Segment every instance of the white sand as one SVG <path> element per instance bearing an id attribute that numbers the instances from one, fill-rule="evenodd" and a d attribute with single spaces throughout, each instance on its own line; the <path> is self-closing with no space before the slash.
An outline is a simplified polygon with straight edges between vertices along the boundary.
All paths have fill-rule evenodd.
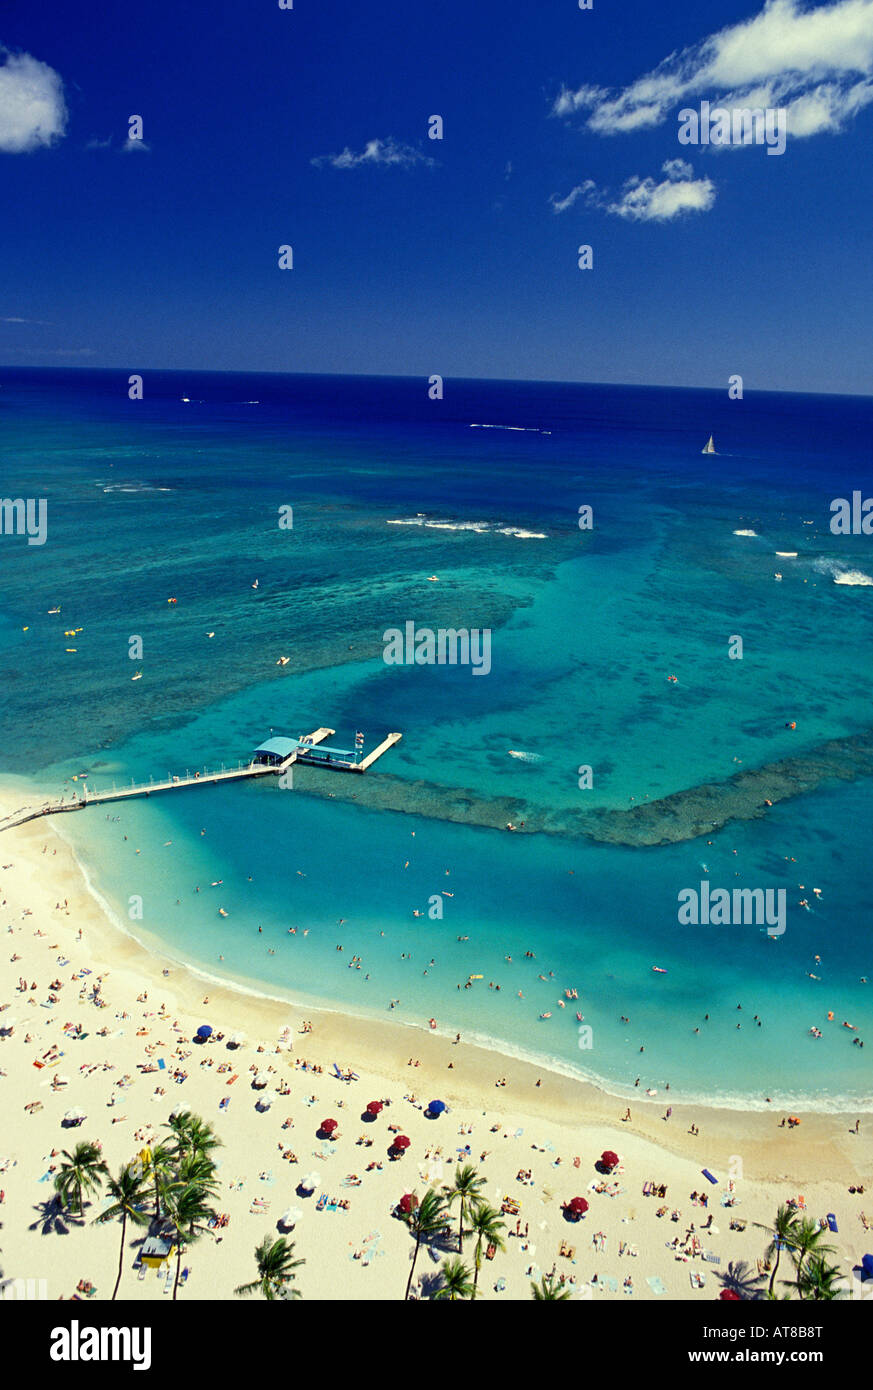
<path id="1" fill-rule="evenodd" d="M 93 1225 L 102 1197 L 86 1208 L 87 1223 L 44 1218 L 59 1151 L 85 1139 L 100 1140 L 112 1172 L 135 1155 L 180 1104 L 205 1118 L 221 1137 L 218 1209 L 231 1218 L 224 1228 L 194 1245 L 182 1259 L 191 1272 L 178 1297 L 223 1299 L 255 1275 L 254 1248 L 289 1206 L 303 1211 L 291 1236 L 304 1263 L 296 1284 L 306 1299 L 402 1299 L 412 1245 L 409 1232 L 390 1212 L 403 1193 L 447 1180 L 466 1144 L 486 1183 L 483 1195 L 497 1208 L 507 1194 L 520 1204 L 519 1218 L 507 1215 L 508 1249 L 483 1265 L 479 1288 L 486 1299 L 529 1298 L 529 1277 L 556 1268 L 587 1298 L 656 1298 L 646 1278 L 659 1277 L 670 1298 L 713 1299 L 731 1268 L 751 1278 L 767 1241 L 755 1222 L 770 1223 L 780 1202 L 802 1195 L 811 1215 L 837 1214 L 836 1261 L 848 1274 L 873 1241 L 861 1222 L 866 1201 L 873 1221 L 873 1195 L 850 1195 L 848 1187 L 873 1183 L 873 1115 L 861 1116 L 861 1135 L 851 1134 L 849 1116 L 804 1114 L 798 1130 L 779 1129 L 779 1115 L 676 1107 L 665 1122 L 663 1101 L 634 1100 L 631 1121 L 623 1124 L 624 1103 L 588 1085 L 434 1034 L 261 1000 L 226 988 L 209 988 L 182 968 L 166 964 L 112 926 L 88 891 L 73 856 L 48 819 L 0 834 L 0 1029 L 14 1030 L 0 1041 L 2 1271 L 6 1278 L 45 1279 L 48 1298 L 69 1298 L 81 1278 L 93 1282 L 101 1299 L 112 1295 L 121 1228 Z M 134 1269 L 141 1231 L 129 1233 L 120 1299 L 166 1298 L 164 1278 Z M 594 1194 L 595 1163 L 605 1147 L 621 1154 L 620 1195 Z M 260 1113 L 251 1075 L 266 1069 L 289 1092 Z M 667 1245 L 693 1224 L 703 1250 L 721 1260 L 678 1259 Z M 578 1194 L 590 1200 L 589 1213 L 578 1225 L 565 1222 L 560 1204 Z M 405 1158 L 389 1160 L 390 1124 L 397 1124 L 412 1141 Z M 315 1131 L 328 1115 L 340 1121 L 339 1137 L 325 1150 Z M 298 1178 L 316 1170 L 322 1180 L 313 1198 L 296 1194 Z M 369 1100 L 392 1099 L 374 1124 L 359 1118 Z M 351 1210 L 315 1210 L 321 1192 L 349 1201 Z M 421 1105 L 436 1096 L 451 1108 L 436 1121 L 425 1118 Z M 191 1040 L 204 1021 L 226 1037 L 201 1046 Z M 423 1249 L 415 1272 L 432 1281 L 439 1267 Z M 62 1116 L 75 1105 L 87 1112 L 78 1129 L 62 1128 Z M 641 1195 L 644 1181 L 668 1184 L 666 1201 Z M 736 1206 L 720 1205 L 731 1172 L 735 1177 Z M 333 1061 L 361 1078 L 346 1084 L 331 1074 Z M 88 1036 L 79 1041 L 63 1034 L 64 1023 L 80 1023 Z M 246 1045 L 231 1052 L 226 1040 L 236 1029 L 247 1033 Z M 709 1211 L 691 1203 L 690 1193 L 707 1189 Z M 88 999 L 99 976 L 104 1008 Z M 324 1068 L 319 1075 L 300 1069 L 303 1058 Z M 703 1290 L 691 1288 L 691 1273 L 707 1277 Z M 60 980 L 56 1003 L 46 1006 L 53 980 Z M 713 1187 L 700 1173 L 706 1165 L 720 1181 Z M 143 1073 L 160 1056 L 167 1070 Z M 311 1035 L 299 1032 L 304 1017 L 315 1024 Z M 171 1078 L 177 1066 L 188 1074 L 180 1085 Z M 559 1254 L 562 1240 L 575 1249 L 571 1258 Z M 517 1181 L 518 1170 L 531 1170 L 531 1183 Z M 360 1186 L 342 1185 L 350 1173 L 361 1178 Z M 730 1230 L 731 1218 L 747 1223 L 744 1231 Z M 700 1231 L 711 1213 L 713 1230 Z M 621 1291 L 631 1275 L 633 1294 Z"/>

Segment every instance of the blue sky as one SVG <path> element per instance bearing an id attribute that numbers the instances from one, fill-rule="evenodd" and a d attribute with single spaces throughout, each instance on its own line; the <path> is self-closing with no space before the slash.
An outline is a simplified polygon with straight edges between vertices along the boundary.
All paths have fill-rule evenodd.
<path id="1" fill-rule="evenodd" d="M 754 0 L 597 1 L 585 12 L 572 0 L 445 0 L 438 5 L 299 0 L 286 12 L 273 0 L 196 3 L 7 0 L 0 15 L 0 364 L 430 374 L 719 386 L 740 372 L 747 388 L 870 393 L 870 326 L 873 321 L 873 0 L 843 0 L 814 6 Z M 784 109 L 788 126 L 786 152 L 679 144 L 677 112 L 702 102 Z M 144 142 L 126 149 L 130 116 L 142 116 Z M 277 269 L 281 244 L 294 246 L 294 270 Z M 593 270 L 577 268 L 577 246 L 593 246 Z M 428 117 L 443 117 L 443 140 L 428 139 Z"/>

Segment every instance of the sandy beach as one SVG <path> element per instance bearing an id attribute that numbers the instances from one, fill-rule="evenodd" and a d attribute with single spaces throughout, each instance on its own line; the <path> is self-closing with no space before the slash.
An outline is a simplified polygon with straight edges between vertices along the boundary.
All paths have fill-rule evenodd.
<path id="1" fill-rule="evenodd" d="M 626 1103 L 590 1085 L 428 1030 L 298 1007 L 217 986 L 151 953 L 116 928 L 93 897 L 69 848 L 48 818 L 4 833 L 0 842 L 0 1097 L 4 1119 L 0 1149 L 3 1278 L 44 1280 L 48 1299 L 70 1298 L 83 1279 L 109 1299 L 118 1261 L 119 1227 L 92 1222 L 107 1200 L 98 1192 L 81 1223 L 53 1208 L 53 1180 L 64 1150 L 83 1140 L 99 1141 L 113 1173 L 157 1136 L 179 1105 L 203 1117 L 220 1137 L 217 1208 L 228 1220 L 186 1252 L 180 1299 L 225 1299 L 255 1275 L 254 1248 L 267 1235 L 288 1234 L 303 1261 L 295 1285 L 307 1299 L 402 1299 L 414 1242 L 393 1212 L 402 1195 L 448 1182 L 458 1162 L 471 1162 L 485 1180 L 483 1197 L 504 1213 L 506 1249 L 482 1265 L 478 1290 L 487 1299 L 529 1299 L 531 1280 L 554 1271 L 580 1298 L 713 1300 L 727 1283 L 749 1298 L 767 1287 L 757 1269 L 777 1207 L 790 1199 L 813 1218 L 836 1217 L 833 1260 L 847 1276 L 871 1245 L 864 1203 L 873 1221 L 873 1115 L 805 1114 L 796 1128 L 780 1127 L 782 1114 L 684 1107 L 663 1094 Z M 137 1254 L 145 1232 L 131 1231 L 118 1298 L 168 1298 L 166 1271 L 140 1271 Z M 442 1253 L 421 1251 L 412 1290 L 427 1298 L 438 1285 Z M 577 1195 L 590 1202 L 583 1221 L 567 1221 L 561 1206 Z M 595 1166 L 606 1148 L 620 1155 L 620 1168 L 607 1178 Z M 316 1171 L 320 1181 L 311 1196 L 298 1192 L 300 1178 Z M 411 1140 L 403 1158 L 389 1155 L 396 1131 Z M 280 1230 L 278 1220 L 288 1208 L 300 1209 L 293 1231 Z M 87 1117 L 74 1128 L 63 1127 L 63 1116 L 77 1106 Z M 361 1118 L 372 1099 L 386 1103 L 374 1121 Z M 339 1121 L 329 1142 L 318 1133 L 325 1117 Z M 439 1097 L 449 1109 L 429 1119 L 427 1103 Z M 207 1043 L 195 1041 L 203 1023 L 215 1030 Z M 465 1239 L 464 1260 L 472 1262 L 473 1240 Z M 4 793 L 4 812 L 22 801 Z M 265 1089 L 275 1095 L 267 1107 L 257 1102 Z M 227 1045 L 237 1031 L 246 1034 L 241 1046 Z"/>

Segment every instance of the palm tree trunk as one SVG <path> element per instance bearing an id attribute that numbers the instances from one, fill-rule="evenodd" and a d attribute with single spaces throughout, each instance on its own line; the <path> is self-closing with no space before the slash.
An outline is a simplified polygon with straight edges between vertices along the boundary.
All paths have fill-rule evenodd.
<path id="1" fill-rule="evenodd" d="M 411 1287 L 414 1275 L 415 1267 L 419 1251 L 421 1236 L 420 1232 L 417 1233 L 416 1242 L 412 1263 L 404 1297 L 404 1301 L 408 1300 Z"/>
<path id="2" fill-rule="evenodd" d="M 474 1276 L 473 1287 L 474 1291 L 472 1297 L 475 1298 L 481 1262 L 481 1249 L 483 1238 L 481 1233 L 477 1242 L 474 1260 Z"/>
<path id="3" fill-rule="evenodd" d="M 123 1213 L 119 1260 L 117 1277 L 111 1298 L 111 1301 L 115 1301 L 122 1276 L 127 1217 L 126 1209 Z"/>
<path id="4" fill-rule="evenodd" d="M 462 1196 L 460 1206 L 459 1229 L 459 1256 L 463 1253 L 462 1247 L 463 1243 L 463 1223 L 465 1211 L 464 1210 L 464 1200 Z"/>
<path id="5" fill-rule="evenodd" d="M 178 1239 L 177 1246 L 177 1259 L 176 1274 L 172 1298 L 176 1301 L 180 1278 L 181 1258 L 182 1249 L 181 1238 L 181 1234 L 177 1232 Z"/>
<path id="6" fill-rule="evenodd" d="M 776 1257 L 774 1267 L 771 1276 L 769 1287 L 769 1295 L 772 1297 L 775 1280 L 779 1265 L 780 1253 L 780 1249 L 777 1245 L 776 1252 Z"/>

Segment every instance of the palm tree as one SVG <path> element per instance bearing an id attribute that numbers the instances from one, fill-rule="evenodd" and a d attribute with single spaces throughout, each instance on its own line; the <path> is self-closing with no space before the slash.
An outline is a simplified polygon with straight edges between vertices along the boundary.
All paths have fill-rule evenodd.
<path id="1" fill-rule="evenodd" d="M 475 1285 L 470 1279 L 470 1271 L 457 1256 L 449 1260 L 444 1261 L 442 1265 L 442 1273 L 445 1281 L 442 1287 L 435 1293 L 434 1299 L 454 1301 L 458 1298 L 465 1299 L 471 1299 L 475 1297 Z"/>
<path id="2" fill-rule="evenodd" d="M 420 1247 L 422 1240 L 444 1230 L 447 1220 L 444 1197 L 434 1189 L 428 1189 L 421 1202 L 413 1207 L 405 1217 L 409 1229 L 415 1236 L 415 1246 L 404 1299 L 408 1300 Z"/>
<path id="3" fill-rule="evenodd" d="M 207 1199 L 211 1194 L 204 1188 L 194 1183 L 188 1183 L 184 1187 L 176 1186 L 164 1197 L 167 1215 L 176 1232 L 177 1254 L 176 1273 L 173 1292 L 173 1301 L 177 1299 L 181 1268 L 182 1244 L 192 1244 L 208 1231 L 207 1221 L 217 1214 L 208 1204 Z"/>
<path id="4" fill-rule="evenodd" d="M 282 1237 L 272 1241 L 267 1235 L 254 1252 L 259 1276 L 251 1283 L 239 1286 L 234 1290 L 237 1295 L 247 1297 L 259 1291 L 267 1300 L 301 1298 L 298 1290 L 291 1288 L 291 1282 L 296 1277 L 293 1270 L 305 1264 L 305 1260 L 294 1260 L 293 1255 L 295 1243 Z"/>
<path id="5" fill-rule="evenodd" d="M 505 1243 L 500 1233 L 505 1229 L 505 1223 L 499 1219 L 499 1213 L 485 1202 L 478 1202 L 474 1205 L 471 1215 L 471 1233 L 476 1236 L 476 1243 L 474 1261 L 474 1290 L 476 1289 L 482 1261 L 482 1244 L 492 1245 L 501 1250 L 505 1249 Z"/>
<path id="6" fill-rule="evenodd" d="M 126 1233 L 128 1221 L 137 1226 L 149 1225 L 149 1218 L 140 1208 L 145 1196 L 143 1175 L 137 1164 L 127 1164 L 120 1169 L 117 1178 L 107 1177 L 107 1187 L 112 1198 L 112 1205 L 95 1217 L 96 1223 L 103 1224 L 121 1216 L 121 1237 L 118 1270 L 111 1301 L 116 1299 L 122 1275 Z"/>
<path id="7" fill-rule="evenodd" d="M 794 1244 L 794 1236 L 797 1224 L 797 1216 L 794 1210 L 784 1205 L 780 1205 L 773 1225 L 769 1227 L 756 1223 L 760 1229 L 765 1230 L 770 1237 L 765 1253 L 765 1259 L 771 1260 L 775 1253 L 775 1262 L 772 1269 L 768 1290 L 768 1297 L 773 1299 L 773 1292 L 780 1259 L 781 1250 Z"/>
<path id="8" fill-rule="evenodd" d="M 796 1277 L 796 1285 L 799 1297 L 803 1297 L 801 1283 L 807 1256 L 823 1257 L 834 1253 L 834 1246 L 825 1243 L 825 1231 L 815 1222 L 808 1217 L 803 1217 L 795 1226 L 792 1236 L 792 1257 L 795 1263 Z"/>
<path id="9" fill-rule="evenodd" d="M 151 1148 L 147 1147 L 142 1150 L 140 1156 L 143 1176 L 151 1178 L 154 1196 L 154 1221 L 161 1221 L 161 1197 L 171 1185 L 174 1175 L 174 1165 L 175 1153 L 169 1143 L 160 1143 Z"/>
<path id="10" fill-rule="evenodd" d="M 829 1301 L 838 1299 L 844 1296 L 844 1290 L 837 1286 L 837 1280 L 844 1278 L 842 1273 L 836 1265 L 828 1265 L 824 1257 L 815 1253 L 809 1259 L 801 1276 L 801 1297 L 808 1297 L 817 1301 Z"/>
<path id="11" fill-rule="evenodd" d="M 465 1218 L 469 1215 L 473 1205 L 478 1199 L 480 1190 L 485 1185 L 485 1179 L 477 1175 L 475 1168 L 471 1164 L 456 1167 L 453 1184 L 445 1188 L 448 1206 L 452 1207 L 457 1200 L 460 1208 L 459 1225 L 459 1254 L 462 1254 L 463 1230 Z"/>
<path id="12" fill-rule="evenodd" d="M 72 1153 L 62 1150 L 64 1161 L 54 1180 L 55 1191 L 72 1210 L 71 1194 L 75 1194 L 76 1214 L 83 1215 L 83 1194 L 97 1191 L 107 1170 L 99 1144 L 86 1140 L 76 1145 Z"/>
<path id="13" fill-rule="evenodd" d="M 164 1127 L 170 1130 L 175 1142 L 173 1149 L 176 1156 L 188 1153 L 208 1154 L 214 1148 L 220 1146 L 221 1142 L 213 1132 L 210 1125 L 199 1116 L 185 1111 L 172 1117 Z"/>
<path id="14" fill-rule="evenodd" d="M 197 1151 L 184 1154 L 178 1159 L 174 1177 L 174 1186 L 194 1184 L 201 1188 L 211 1197 L 216 1196 L 217 1180 L 215 1163 L 207 1156 Z"/>
<path id="15" fill-rule="evenodd" d="M 562 1286 L 554 1276 L 542 1275 L 539 1284 L 531 1280 L 532 1297 L 534 1301 L 561 1301 L 568 1300 L 571 1296 L 570 1290 Z"/>

